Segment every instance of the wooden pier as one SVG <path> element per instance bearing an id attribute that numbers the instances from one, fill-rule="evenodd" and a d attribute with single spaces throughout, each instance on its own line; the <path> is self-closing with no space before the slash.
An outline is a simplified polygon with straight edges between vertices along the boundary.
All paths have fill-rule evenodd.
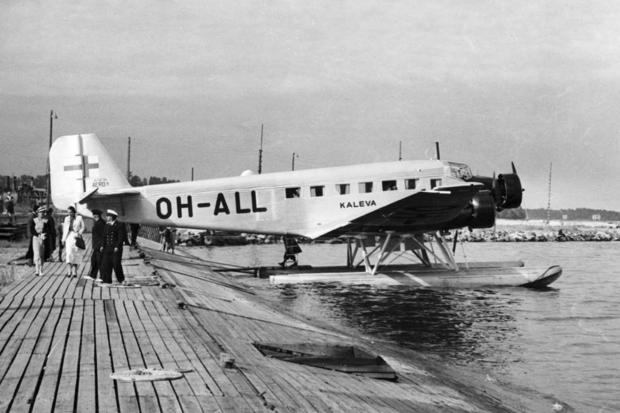
<path id="1" fill-rule="evenodd" d="M 0 290 L 0 411 L 46 412 L 50 411 L 193 412 L 315 411 L 319 412 L 504 411 L 549 411 L 554 401 L 532 391 L 510 391 L 496 379 L 492 382 L 476 374 L 469 375 L 436 361 L 429 361 L 417 353 L 334 330 L 280 311 L 254 292 L 251 287 L 227 276 L 213 272 L 200 260 L 148 250 L 146 260 L 139 258 L 137 252 L 126 249 L 123 267 L 130 286 L 103 287 L 83 278 L 66 278 L 64 263 L 47 263 L 43 277 L 31 275 Z M 323 345 L 354 345 L 369 353 L 378 354 L 396 371 L 398 381 L 388 381 L 265 357 L 253 343 L 315 343 Z M 178 380 L 122 382 L 110 379 L 110 373 L 139 368 L 165 369 L 184 373 Z M 82 276 L 90 267 L 86 261 L 78 267 Z M 89 243 L 85 256 L 90 257 Z"/>

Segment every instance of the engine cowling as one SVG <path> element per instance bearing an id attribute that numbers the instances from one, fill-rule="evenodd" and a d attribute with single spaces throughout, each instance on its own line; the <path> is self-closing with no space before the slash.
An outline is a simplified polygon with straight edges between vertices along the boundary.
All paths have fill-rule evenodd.
<path id="1" fill-rule="evenodd" d="M 493 189 L 492 189 L 495 200 L 496 207 L 498 211 L 511 208 L 516 208 L 520 206 L 522 201 L 522 194 L 523 190 L 520 179 L 516 173 L 509 174 L 500 174 L 494 183 Z"/>
<path id="2" fill-rule="evenodd" d="M 479 191 L 472 199 L 471 204 L 471 217 L 468 226 L 471 228 L 488 228 L 493 226 L 495 222 L 496 206 L 493 194 L 488 190 Z"/>

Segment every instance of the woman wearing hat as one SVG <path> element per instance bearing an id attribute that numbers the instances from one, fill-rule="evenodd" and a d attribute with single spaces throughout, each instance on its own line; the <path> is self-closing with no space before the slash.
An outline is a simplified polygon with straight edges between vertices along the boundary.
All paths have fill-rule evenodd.
<path id="1" fill-rule="evenodd" d="M 82 217 L 76 214 L 76 209 L 72 206 L 68 207 L 69 215 L 64 219 L 63 228 L 63 235 L 62 240 L 65 250 L 65 259 L 69 266 L 67 277 L 71 277 L 72 276 L 77 277 L 77 267 L 81 259 L 81 255 L 76 245 L 76 238 L 81 236 L 85 229 L 85 226 Z"/>
<path id="2" fill-rule="evenodd" d="M 35 266 L 35 275 L 39 276 L 43 276 L 44 251 L 46 240 L 51 231 L 48 218 L 45 216 L 46 212 L 46 207 L 43 206 L 37 209 L 37 215 L 34 219 L 30 221 L 30 233 L 32 236 L 33 258 Z"/>

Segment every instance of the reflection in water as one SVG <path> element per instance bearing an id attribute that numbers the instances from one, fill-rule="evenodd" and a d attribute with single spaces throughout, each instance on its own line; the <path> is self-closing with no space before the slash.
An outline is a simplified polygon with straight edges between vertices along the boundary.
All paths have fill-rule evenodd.
<path id="1" fill-rule="evenodd" d="M 349 286 L 333 284 L 319 284 L 312 286 L 287 286 L 280 288 L 280 299 L 289 303 L 292 309 L 299 311 L 300 304 L 307 308 L 314 308 L 313 315 L 335 323 L 344 323 L 365 333 L 388 339 L 407 347 L 447 357 L 460 365 L 483 360 L 501 364 L 504 360 L 497 357 L 497 343 L 512 343 L 518 334 L 512 313 L 519 301 L 494 291 L 461 290 L 457 291 L 418 289 L 405 289 L 397 287 L 379 288 L 368 286 Z M 299 299 L 304 300 L 303 304 L 294 302 Z M 311 298 L 310 302 L 305 302 L 304 298 Z"/>

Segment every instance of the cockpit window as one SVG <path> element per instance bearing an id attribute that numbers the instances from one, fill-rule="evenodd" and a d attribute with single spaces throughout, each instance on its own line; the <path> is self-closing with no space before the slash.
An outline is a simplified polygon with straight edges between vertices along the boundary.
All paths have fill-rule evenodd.
<path id="1" fill-rule="evenodd" d="M 471 170 L 469 166 L 461 163 L 449 162 L 450 172 L 452 176 L 459 179 L 468 180 L 472 178 L 472 174 Z"/>
<path id="2" fill-rule="evenodd" d="M 287 198 L 299 198 L 300 196 L 300 187 L 288 187 L 290 188 L 285 188 L 286 199 Z"/>

